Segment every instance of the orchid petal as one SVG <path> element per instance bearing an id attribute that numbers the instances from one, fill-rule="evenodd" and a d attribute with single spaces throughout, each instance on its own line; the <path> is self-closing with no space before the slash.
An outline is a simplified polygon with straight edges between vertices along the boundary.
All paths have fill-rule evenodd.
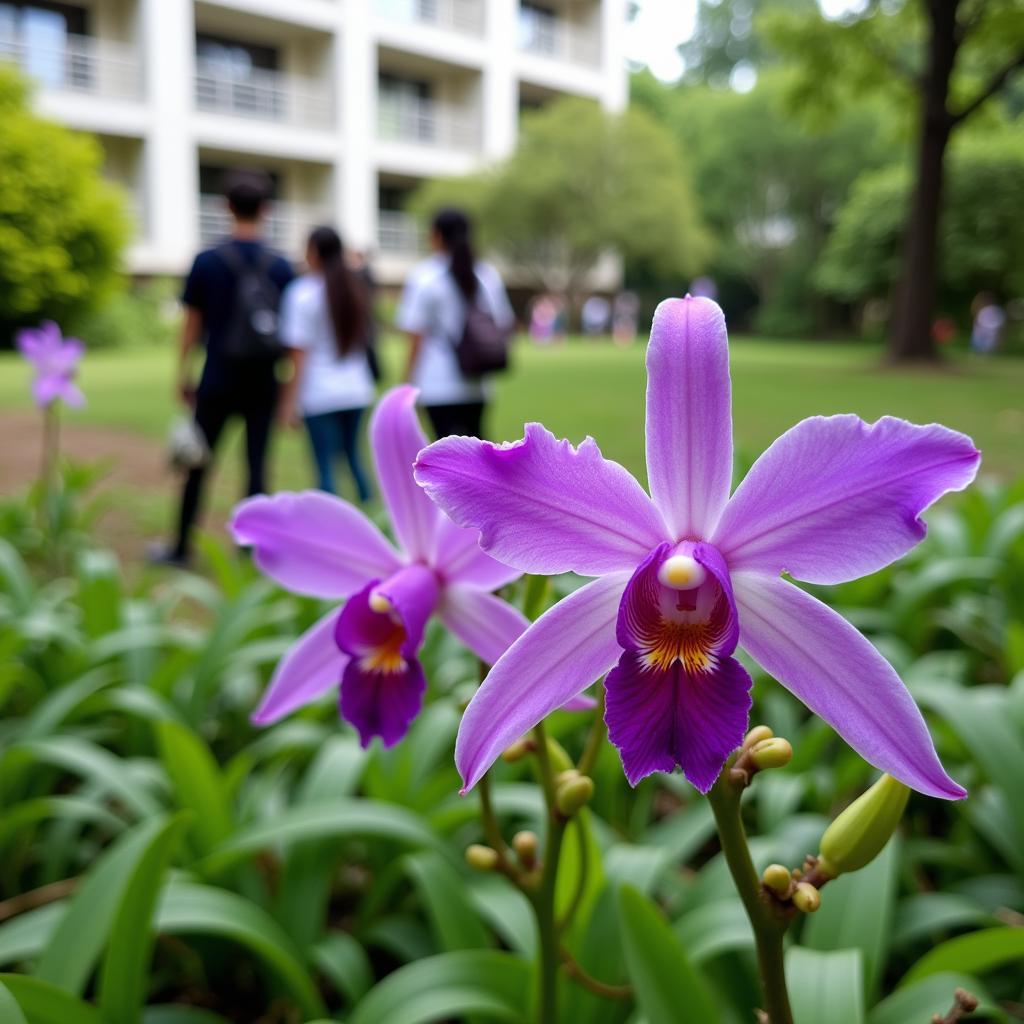
<path id="1" fill-rule="evenodd" d="M 298 493 L 281 493 L 272 497 L 258 496 L 242 501 L 235 510 L 230 527 L 238 544 L 254 547 L 254 559 L 260 570 L 285 587 L 297 593 L 333 599 L 346 597 L 363 587 L 368 580 L 388 577 L 402 565 L 397 554 L 382 534 L 361 512 L 345 501 L 317 490 Z"/>
<path id="2" fill-rule="evenodd" d="M 687 297 L 662 301 L 655 312 L 647 354 L 648 375 L 646 445 L 650 492 L 674 539 L 710 536 L 729 497 L 733 458 L 729 360 L 726 327 L 721 309 L 711 299 Z"/>
<path id="3" fill-rule="evenodd" d="M 435 567 L 441 577 L 451 583 L 469 584 L 488 591 L 495 590 L 519 578 L 522 574 L 520 570 L 507 566 L 488 555 L 479 545 L 479 534 L 477 530 L 459 527 L 446 516 L 441 515 L 438 528 Z"/>
<path id="4" fill-rule="evenodd" d="M 919 708 L 893 668 L 849 622 L 813 597 L 783 579 L 750 572 L 734 572 L 732 579 L 740 620 L 740 645 L 769 673 L 827 723 L 869 763 L 924 794 L 945 799 L 960 799 L 967 794 L 943 770 Z"/>
<path id="5" fill-rule="evenodd" d="M 660 515 L 635 479 L 621 466 L 604 458 L 591 437 L 575 448 L 567 441 L 558 439 L 539 424 L 530 423 L 521 441 L 499 445 L 466 437 L 448 437 L 436 442 L 421 452 L 416 464 L 416 479 L 435 502 L 459 525 L 480 530 L 480 545 L 494 557 L 527 573 L 554 574 L 570 571 L 591 576 L 632 568 L 667 537 Z"/>
<path id="6" fill-rule="evenodd" d="M 358 660 L 350 661 L 345 670 L 341 685 L 340 710 L 342 717 L 357 729 L 362 747 L 368 747 L 374 736 L 380 736 L 385 747 L 393 746 L 403 739 L 410 725 L 421 709 L 427 681 L 419 662 L 412 658 L 400 671 L 390 672 L 366 670 Z"/>
<path id="7" fill-rule="evenodd" d="M 430 560 L 434 557 L 435 539 L 440 517 L 439 512 L 413 480 L 413 464 L 417 455 L 427 442 L 414 408 L 419 391 L 409 385 L 390 389 L 380 400 L 371 419 L 369 433 L 382 495 L 399 544 L 412 560 Z"/>
<path id="8" fill-rule="evenodd" d="M 439 616 L 444 625 L 484 662 L 492 666 L 531 624 L 520 611 L 504 601 L 479 588 L 463 584 L 453 584 L 445 588 L 439 610 Z"/>
<path id="9" fill-rule="evenodd" d="M 339 610 L 334 608 L 301 636 L 291 647 L 276 667 L 270 682 L 252 719 L 255 725 L 269 725 L 302 706 L 315 700 L 330 690 L 339 686 L 348 657 L 339 650 L 334 636 Z"/>
<path id="10" fill-rule="evenodd" d="M 717 779 L 730 753 L 741 745 L 748 723 L 752 682 L 746 670 L 732 657 L 722 658 L 706 671 L 688 672 L 677 662 L 666 670 L 647 665 L 641 655 L 627 650 L 606 678 L 606 721 L 610 740 L 619 750 L 626 778 L 632 786 L 655 771 L 672 772 L 678 763 L 688 781 L 702 793 L 707 793 Z"/>
<path id="11" fill-rule="evenodd" d="M 86 403 L 85 396 L 79 387 L 70 381 L 65 381 L 60 390 L 60 396 L 67 406 L 71 408 L 82 408 Z"/>
<path id="12" fill-rule="evenodd" d="M 872 573 L 901 557 L 925 536 L 926 527 L 919 514 L 946 492 L 966 488 L 976 474 L 981 456 L 968 437 L 939 425 L 919 426 L 888 416 L 870 425 L 853 415 L 807 418 L 777 439 L 750 470 L 726 508 L 713 538 L 733 570 L 749 570 L 775 575 L 783 571 L 802 581 L 827 584 L 844 582 Z"/>
<path id="13" fill-rule="evenodd" d="M 384 618 L 399 619 L 407 636 L 401 650 L 408 656 L 414 655 L 422 643 L 426 623 L 436 607 L 439 596 L 439 585 L 436 577 L 431 570 L 420 564 L 416 563 L 400 569 L 386 580 L 371 588 L 374 595 L 388 603 L 392 607 Z M 352 598 L 351 605 L 368 599 L 369 589 Z"/>
<path id="14" fill-rule="evenodd" d="M 615 624 L 622 593 L 630 574 L 621 571 L 592 581 L 548 610 L 519 638 L 497 662 L 470 703 L 463 717 L 456 744 L 455 760 L 467 790 L 474 786 L 505 748 L 600 677 L 616 663 L 621 652 L 615 637 Z"/>
<path id="15" fill-rule="evenodd" d="M 32 392 L 35 403 L 41 407 L 46 407 L 62 396 L 65 386 L 65 381 L 59 376 L 48 374 L 43 374 L 36 377 L 32 384 Z"/>

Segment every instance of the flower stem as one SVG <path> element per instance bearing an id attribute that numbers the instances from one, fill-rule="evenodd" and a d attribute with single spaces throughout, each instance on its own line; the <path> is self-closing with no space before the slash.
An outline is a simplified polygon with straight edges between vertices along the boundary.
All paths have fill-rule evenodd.
<path id="1" fill-rule="evenodd" d="M 596 696 L 597 704 L 593 721 L 586 742 L 585 747 L 578 763 L 577 768 L 582 775 L 590 775 L 598 757 L 605 737 L 606 729 L 604 718 L 604 685 L 598 684 Z"/>
<path id="2" fill-rule="evenodd" d="M 770 1024 L 792 1024 L 793 1020 L 785 979 L 783 939 L 789 922 L 777 915 L 762 897 L 762 886 L 751 858 L 740 810 L 742 787 L 730 780 L 728 764 L 708 795 L 726 861 L 754 933 L 759 971 L 767 1018 Z"/>
<path id="3" fill-rule="evenodd" d="M 537 763 L 547 811 L 547 832 L 540 884 L 532 900 L 539 934 L 538 967 L 537 1024 L 558 1024 L 558 971 L 561 958 L 559 930 L 555 914 L 555 892 L 559 861 L 566 824 L 557 811 L 555 804 L 555 781 L 546 732 L 542 722 L 533 729 L 537 747 Z"/>

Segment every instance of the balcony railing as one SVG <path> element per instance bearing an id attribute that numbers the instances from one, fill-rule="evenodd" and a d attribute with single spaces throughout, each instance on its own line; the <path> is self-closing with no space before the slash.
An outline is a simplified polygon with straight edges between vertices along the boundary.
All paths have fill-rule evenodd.
<path id="1" fill-rule="evenodd" d="M 595 33 L 581 29 L 563 20 L 530 19 L 520 21 L 520 49 L 524 52 L 571 63 L 593 67 L 599 66 L 601 54 L 599 36 Z"/>
<path id="2" fill-rule="evenodd" d="M 420 221 L 408 212 L 393 210 L 379 210 L 378 215 L 378 243 L 381 253 L 387 255 L 416 256 L 426 251 L 425 234 Z"/>
<path id="3" fill-rule="evenodd" d="M 315 226 L 332 223 L 333 216 L 329 208 L 323 205 L 283 201 L 273 201 L 264 225 L 264 238 L 271 247 L 292 257 L 297 257 L 304 253 L 309 233 Z M 232 221 L 223 197 L 216 195 L 201 195 L 199 207 L 199 227 L 200 243 L 204 246 L 216 245 L 231 234 Z"/>
<path id="4" fill-rule="evenodd" d="M 253 68 L 241 75 L 217 64 L 199 61 L 195 81 L 197 109 L 236 116 L 289 123 L 313 127 L 330 127 L 333 115 L 333 105 L 329 87 L 317 79 L 283 72 Z"/>
<path id="5" fill-rule="evenodd" d="M 377 0 L 377 10 L 383 16 L 391 20 L 432 25 L 441 28 L 478 36 L 482 34 L 484 27 L 484 0 Z"/>
<path id="6" fill-rule="evenodd" d="M 420 145 L 463 150 L 475 150 L 479 144 L 479 132 L 476 120 L 467 111 L 428 99 L 404 95 L 396 96 L 381 92 L 378 97 L 378 133 L 381 140 L 405 142 Z"/>
<path id="7" fill-rule="evenodd" d="M 134 46 L 89 36 L 67 35 L 58 45 L 44 46 L 17 36 L 0 34 L 0 59 L 14 62 L 45 89 L 79 92 L 116 99 L 137 99 L 142 97 L 142 78 L 140 65 Z"/>

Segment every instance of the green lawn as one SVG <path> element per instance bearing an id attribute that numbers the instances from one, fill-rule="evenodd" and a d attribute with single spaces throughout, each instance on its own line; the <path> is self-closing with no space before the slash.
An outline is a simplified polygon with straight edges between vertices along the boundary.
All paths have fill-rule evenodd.
<path id="1" fill-rule="evenodd" d="M 736 439 L 743 456 L 753 458 L 783 430 L 807 415 L 853 411 L 871 420 L 888 412 L 919 422 L 939 421 L 969 433 L 982 448 L 987 472 L 1009 477 L 1024 471 L 1024 360 L 958 358 L 939 370 L 894 370 L 881 367 L 879 350 L 865 345 L 783 342 L 739 338 L 732 345 Z M 557 348 L 539 349 L 523 344 L 516 352 L 515 370 L 500 380 L 489 429 L 494 438 L 518 438 L 525 420 L 539 420 L 559 435 L 577 441 L 590 432 L 607 455 L 643 475 L 644 370 L 642 345 L 624 350 L 602 342 L 575 342 Z M 82 383 L 90 399 L 86 410 L 68 415 L 69 430 L 77 420 L 139 432 L 161 439 L 172 415 L 170 353 L 141 349 L 91 354 L 83 364 Z M 6 354 L 0 360 L 0 408 L 26 406 L 27 369 L 17 357 Z M 279 447 L 278 476 L 281 485 L 297 486 L 307 478 L 297 437 Z M 397 350 L 390 349 L 388 362 L 397 366 Z"/>

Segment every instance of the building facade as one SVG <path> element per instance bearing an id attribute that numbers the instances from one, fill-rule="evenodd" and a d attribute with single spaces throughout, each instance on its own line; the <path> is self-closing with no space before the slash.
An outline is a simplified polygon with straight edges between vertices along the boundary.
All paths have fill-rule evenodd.
<path id="1" fill-rule="evenodd" d="M 409 193 L 425 178 L 462 174 L 512 151 L 521 113 L 567 93 L 592 98 L 614 111 L 627 102 L 627 74 L 620 46 L 626 0 L 68 0 L 0 0 L 0 58 L 19 63 L 37 83 L 37 105 L 43 114 L 70 127 L 94 133 L 104 147 L 107 174 L 127 190 L 135 213 L 136 237 L 128 257 L 129 271 L 142 275 L 184 272 L 196 248 L 223 235 L 228 217 L 218 190 L 224 169 L 239 165 L 263 167 L 271 176 L 276 194 L 268 229 L 273 243 L 293 257 L 299 256 L 310 225 L 338 223 L 350 245 L 371 250 L 384 283 L 398 281 L 422 248 L 416 225 L 403 208 Z"/>

